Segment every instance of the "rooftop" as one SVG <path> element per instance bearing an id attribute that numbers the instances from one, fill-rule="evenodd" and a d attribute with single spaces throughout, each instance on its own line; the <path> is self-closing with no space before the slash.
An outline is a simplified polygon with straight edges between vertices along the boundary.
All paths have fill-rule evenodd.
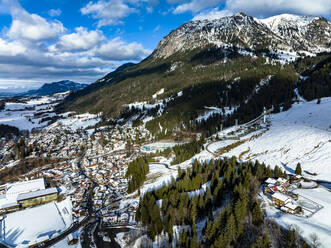
<path id="1" fill-rule="evenodd" d="M 45 189 L 45 182 L 43 178 L 39 178 L 39 179 L 32 180 L 19 182 L 7 184 L 7 190 L 6 195 L 16 195 L 33 191 L 41 190 Z"/>
<path id="2" fill-rule="evenodd" d="M 273 198 L 275 198 L 284 202 L 289 201 L 291 198 L 288 196 L 284 194 L 277 192 L 273 194 L 272 197 Z"/>
<path id="3" fill-rule="evenodd" d="M 298 205 L 291 202 L 290 202 L 286 204 L 285 207 L 291 209 L 291 210 L 295 210 L 298 206 Z"/>
<path id="4" fill-rule="evenodd" d="M 265 182 L 265 183 L 270 184 L 275 184 L 277 181 L 276 180 L 272 178 L 268 178 Z"/>

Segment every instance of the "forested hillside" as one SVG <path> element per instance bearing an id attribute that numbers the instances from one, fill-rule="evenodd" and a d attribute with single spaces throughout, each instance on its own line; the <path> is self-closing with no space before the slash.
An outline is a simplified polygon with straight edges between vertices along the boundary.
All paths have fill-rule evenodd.
<path id="1" fill-rule="evenodd" d="M 273 108 L 275 112 L 288 109 L 298 96 L 295 89 L 307 100 L 331 95 L 330 76 L 330 48 L 328 44 L 330 25 L 324 18 L 278 16 L 280 27 L 270 27 L 270 20 L 258 20 L 240 13 L 232 17 L 222 18 L 214 22 L 190 22 L 179 27 L 162 40 L 154 52 L 139 64 L 126 64 L 81 91 L 71 94 L 58 107 L 58 111 L 71 111 L 96 113 L 102 113 L 105 120 L 111 118 L 134 121 L 134 125 L 139 125 L 144 117 L 150 118 L 146 126 L 156 139 L 190 136 L 198 132 L 207 136 L 224 127 L 233 125 L 237 119 L 239 124 L 248 121 L 260 115 L 264 108 Z M 325 31 L 321 36 L 319 41 L 309 38 L 316 30 Z M 208 108 L 222 109 L 222 113 L 215 111 L 205 118 Z M 128 107 L 129 103 L 140 102 L 140 108 Z M 300 32 L 295 29 L 297 22 L 293 22 L 293 18 L 301 23 Z M 151 97 L 161 89 L 165 91 L 156 98 Z M 255 36 L 260 33 L 266 39 L 266 43 Z M 225 36 L 229 32 L 233 35 L 232 40 Z M 328 52 L 312 54 L 312 50 Z M 288 32 L 292 36 L 287 38 L 283 35 Z M 151 106 L 147 108 L 143 107 L 147 102 Z M 190 47 L 188 40 L 195 41 Z M 301 37 L 299 45 L 296 40 Z M 313 49 L 309 44 L 314 43 Z M 224 42 L 222 46 L 217 42 Z M 311 27 L 316 27 L 315 31 Z"/>
<path id="2" fill-rule="evenodd" d="M 192 168 L 186 171 L 178 170 L 178 178 L 167 186 L 145 193 L 141 200 L 136 215 L 136 220 L 141 222 L 146 229 L 148 237 L 153 240 L 162 233 L 167 235 L 169 244 L 174 240 L 174 226 L 183 226 L 176 247 L 255 247 L 263 248 L 274 247 L 309 247 L 306 243 L 302 241 L 294 230 L 286 231 L 270 221 L 263 218 L 263 214 L 256 196 L 260 185 L 267 177 L 287 177 L 278 166 L 273 170 L 261 163 L 238 163 L 234 156 L 230 159 L 211 161 L 209 163 L 201 164 L 195 161 Z M 204 190 L 194 192 L 202 187 Z"/>
<path id="3" fill-rule="evenodd" d="M 304 98 L 308 100 L 312 100 L 318 98 L 326 97 L 331 96 L 331 74 L 330 76 L 331 68 L 331 54 L 325 54 L 321 56 L 297 60 L 296 66 L 301 74 L 302 78 L 298 84 L 299 92 Z"/>

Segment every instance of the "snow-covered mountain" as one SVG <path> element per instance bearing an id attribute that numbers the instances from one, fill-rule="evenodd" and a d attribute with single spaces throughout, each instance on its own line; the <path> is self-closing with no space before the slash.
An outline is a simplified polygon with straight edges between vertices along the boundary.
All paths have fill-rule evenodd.
<path id="1" fill-rule="evenodd" d="M 177 52 L 183 52 L 210 45 L 223 46 L 234 46 L 245 49 L 256 50 L 277 50 L 291 52 L 305 52 L 312 53 L 327 52 L 331 51 L 331 22 L 321 17 L 316 17 L 300 16 L 285 14 L 263 19 L 254 18 L 243 13 L 238 13 L 236 15 L 213 20 L 202 20 L 192 21 L 182 25 L 177 29 L 173 31 L 160 42 L 156 50 L 153 52 L 152 57 L 157 58 L 166 58 Z"/>
<path id="2" fill-rule="evenodd" d="M 36 95 L 40 96 L 56 94 L 56 93 L 60 93 L 73 90 L 80 90 L 86 87 L 88 85 L 86 84 L 82 84 L 78 83 L 68 80 L 63 80 L 61 81 L 49 83 L 46 83 L 40 88 L 36 90 L 31 90 L 27 92 L 20 94 L 21 95 L 27 96 L 28 95 Z"/>

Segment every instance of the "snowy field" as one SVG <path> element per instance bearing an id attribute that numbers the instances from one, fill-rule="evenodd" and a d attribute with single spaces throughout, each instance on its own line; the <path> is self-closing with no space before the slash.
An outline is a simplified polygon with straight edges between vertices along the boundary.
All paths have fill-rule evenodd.
<path id="1" fill-rule="evenodd" d="M 323 208 L 315 213 L 314 215 L 309 218 L 301 217 L 289 214 L 284 213 L 267 204 L 265 205 L 265 209 L 268 216 L 279 224 L 286 228 L 290 227 L 291 225 L 298 229 L 299 233 L 309 242 L 311 241 L 311 235 L 316 234 L 323 247 L 326 248 L 330 247 L 331 241 L 331 220 L 330 216 L 331 208 L 331 193 L 325 189 L 320 187 L 313 189 L 297 189 L 293 192 L 310 199 L 313 199 L 316 203 L 323 206 Z"/>
<path id="2" fill-rule="evenodd" d="M 35 207 L 5 215 L 3 221 L 0 222 L 1 228 L 1 237 L 0 235 L 1 242 L 10 246 L 19 247 L 26 247 L 39 241 L 39 240 L 48 239 L 57 235 L 71 226 L 72 222 L 72 208 L 70 200 L 67 199 L 59 203 L 53 202 Z"/>
<path id="3" fill-rule="evenodd" d="M 40 117 L 36 118 L 34 116 L 35 113 L 47 111 L 53 111 L 54 101 L 57 100 L 57 97 L 64 97 L 62 96 L 52 97 L 48 96 L 44 96 L 36 99 L 29 100 L 25 102 L 20 103 L 12 102 L 6 102 L 5 109 L 2 111 L 0 111 L 0 124 L 4 124 L 16 127 L 21 130 L 27 130 L 31 131 L 33 128 L 37 128 L 44 127 L 48 122 L 40 123 L 41 118 L 54 116 L 54 113 L 47 113 Z"/>
<path id="4" fill-rule="evenodd" d="M 56 94 L 52 96 L 45 96 L 19 103 L 11 102 L 6 102 L 5 109 L 2 111 L 0 111 L 0 124 L 4 124 L 17 127 L 21 130 L 28 130 L 30 131 L 34 128 L 43 128 L 47 127 L 47 121 L 41 123 L 41 120 L 46 117 L 51 117 L 55 116 L 54 108 L 57 103 L 55 101 L 63 99 L 67 94 Z M 59 125 L 62 125 L 69 128 L 73 130 L 82 129 L 93 126 L 101 120 L 98 116 L 86 113 L 87 114 L 75 115 L 72 113 L 64 113 L 61 119 L 49 126 L 49 128 L 55 127 Z M 48 112 L 38 116 L 34 118 L 34 115 L 42 112 Z M 69 114 L 72 114 L 70 117 Z"/>
<path id="5" fill-rule="evenodd" d="M 331 158 L 330 154 L 331 148 L 331 98 L 323 98 L 320 104 L 316 104 L 316 101 L 294 104 L 290 110 L 276 114 L 270 116 L 271 127 L 259 137 L 248 141 L 223 155 L 230 157 L 234 155 L 238 157 L 245 151 L 248 151 L 240 158 L 244 161 L 251 160 L 258 160 L 272 166 L 278 165 L 286 169 L 289 173 L 293 173 L 298 162 L 300 162 L 302 167 L 304 176 L 311 177 L 306 171 L 317 174 L 316 179 L 326 180 L 331 181 Z M 227 142 L 220 141 L 209 146 L 210 149 L 214 151 L 227 145 Z M 205 151 L 201 154 L 201 158 L 206 158 L 209 156 Z M 248 135 L 240 138 L 245 139 L 252 135 Z"/>
<path id="6" fill-rule="evenodd" d="M 202 114 L 198 116 L 197 121 L 200 122 L 204 120 L 206 120 L 216 114 L 221 114 L 225 115 L 232 114 L 236 108 L 231 108 L 225 107 L 224 109 L 216 107 L 205 107 L 205 109 L 206 111 Z"/>
<path id="7" fill-rule="evenodd" d="M 91 127 L 97 124 L 101 119 L 96 115 L 91 114 L 87 113 L 83 114 L 70 116 L 65 116 L 69 114 L 67 113 L 62 115 L 66 118 L 62 119 L 61 119 L 49 126 L 48 128 L 53 128 L 59 126 L 57 125 L 62 125 L 73 130 L 84 129 Z"/>
<path id="8" fill-rule="evenodd" d="M 142 147 L 141 146 L 141 151 L 144 152 L 153 152 L 162 151 L 168 148 L 171 148 L 177 145 L 184 144 L 182 141 L 182 143 L 178 142 L 155 142 L 153 143 L 147 144 Z"/>

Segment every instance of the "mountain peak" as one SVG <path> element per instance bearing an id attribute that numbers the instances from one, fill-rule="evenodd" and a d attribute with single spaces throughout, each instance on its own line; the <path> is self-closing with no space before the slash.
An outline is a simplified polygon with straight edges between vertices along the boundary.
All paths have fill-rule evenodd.
<path id="1" fill-rule="evenodd" d="M 318 19 L 321 17 L 307 16 L 302 16 L 291 14 L 282 14 L 278 15 L 263 19 L 260 19 L 259 21 L 265 24 L 269 27 L 272 28 L 285 23 L 291 23 L 291 25 L 294 25 L 303 26 L 308 24 L 314 20 Z"/>
<path id="2" fill-rule="evenodd" d="M 239 16 L 246 17 L 247 15 L 243 12 L 242 11 L 237 13 L 233 16 Z"/>
<path id="3" fill-rule="evenodd" d="M 234 15 L 212 20 L 202 20 L 192 21 L 184 24 L 177 29 L 173 31 L 161 41 L 151 56 L 155 58 L 166 58 L 178 52 L 183 52 L 211 45 L 219 47 L 226 46 L 235 46 L 242 49 L 259 50 L 277 50 L 284 51 L 318 53 L 324 51 L 328 52 L 331 51 L 330 46 L 331 38 L 331 23 L 319 17 L 305 16 L 301 16 L 289 14 L 284 14 L 263 19 L 259 19 L 248 16 L 244 12 L 240 12 Z"/>

